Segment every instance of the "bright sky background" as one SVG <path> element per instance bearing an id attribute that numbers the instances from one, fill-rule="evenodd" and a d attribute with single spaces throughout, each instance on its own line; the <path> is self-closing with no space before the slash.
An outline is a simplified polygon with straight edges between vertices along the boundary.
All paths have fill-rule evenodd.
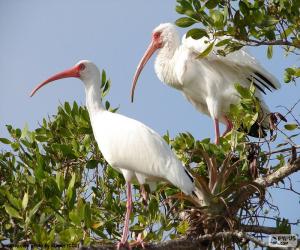
<path id="1" fill-rule="evenodd" d="M 34 129 L 42 118 L 56 113 L 57 107 L 60 103 L 76 100 L 80 104 L 86 103 L 82 84 L 77 79 L 66 79 L 47 86 L 39 91 L 33 98 L 29 98 L 29 93 L 38 83 L 52 75 L 73 65 L 81 59 L 88 59 L 96 63 L 101 69 L 105 69 L 112 82 L 112 87 L 108 97 L 113 107 L 120 105 L 120 113 L 141 121 L 161 134 L 169 130 L 172 137 L 179 132 L 189 131 L 198 139 L 213 137 L 213 124 L 211 119 L 197 112 L 178 91 L 160 83 L 154 72 L 153 59 L 148 63 L 140 77 L 134 103 L 130 104 L 130 90 L 132 78 L 139 61 L 150 41 L 151 31 L 159 24 L 163 22 L 174 22 L 179 16 L 175 11 L 176 1 L 146 0 L 132 0 L 128 1 L 114 0 L 107 1 L 91 0 L 87 1 L 71 0 L 54 0 L 50 1 L 30 0 L 25 1 L 9 0 L 1 0 L 0 5 L 0 91 L 1 95 L 0 104 L 0 137 L 7 137 L 5 123 L 21 128 L 27 123 L 30 129 Z M 299 61 L 294 58 L 285 58 L 281 50 L 275 50 L 273 60 L 266 59 L 265 48 L 253 48 L 251 53 L 258 58 L 262 64 L 280 80 L 283 86 L 280 90 L 265 97 L 271 110 L 283 111 L 274 107 L 278 105 L 292 106 L 299 98 L 300 85 L 296 86 L 288 86 L 282 82 L 284 68 L 291 65 L 299 65 Z M 281 208 L 282 215 L 294 222 L 299 216 L 299 199 L 296 195 L 287 196 L 285 192 L 275 191 L 273 195 L 274 202 Z M 292 178 L 300 191 L 300 177 L 299 173 Z M 300 233 L 299 225 L 294 231 Z M 298 105 L 296 112 L 298 116 L 300 112 Z M 180 29 L 181 35 L 185 31 Z"/>

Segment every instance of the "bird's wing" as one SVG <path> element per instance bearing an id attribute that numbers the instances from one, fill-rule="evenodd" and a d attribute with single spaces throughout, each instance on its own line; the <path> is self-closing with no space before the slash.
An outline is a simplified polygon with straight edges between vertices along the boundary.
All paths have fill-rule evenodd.
<path id="1" fill-rule="evenodd" d="M 258 89 L 265 94 L 265 90 L 267 89 L 271 91 L 274 89 L 280 89 L 280 84 L 276 78 L 270 73 L 265 69 L 262 66 L 254 57 L 250 55 L 245 48 L 239 50 L 231 53 L 224 57 L 218 54 L 216 50 L 222 49 L 222 45 L 221 47 L 214 47 L 210 54 L 205 58 L 212 62 L 216 62 L 225 64 L 228 66 L 237 68 L 242 71 L 247 72 L 247 80 L 255 85 L 257 89 Z M 183 46 L 197 53 L 201 53 L 208 47 L 210 43 L 208 38 L 204 37 L 198 40 L 193 39 L 190 37 L 186 38 L 184 35 L 182 41 Z M 217 39 L 216 43 L 222 40 L 230 38 L 228 36 L 224 36 Z"/>
<path id="2" fill-rule="evenodd" d="M 100 128 L 96 131 L 103 131 L 94 133 L 100 149 L 105 158 L 109 164 L 116 168 L 125 169 L 148 176 L 149 178 L 156 177 L 167 180 L 179 188 L 186 193 L 191 193 L 194 185 L 186 170 L 165 141 L 154 131 L 145 125 L 133 119 L 114 113 L 106 112 L 105 117 L 102 116 L 94 126 Z"/>

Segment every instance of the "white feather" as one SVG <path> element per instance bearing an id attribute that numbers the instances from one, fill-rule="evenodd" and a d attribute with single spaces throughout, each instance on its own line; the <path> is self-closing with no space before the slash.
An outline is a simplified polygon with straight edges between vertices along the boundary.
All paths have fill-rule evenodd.
<path id="1" fill-rule="evenodd" d="M 219 120 L 224 123 L 226 122 L 224 117 L 229 110 L 230 104 L 237 103 L 240 99 L 233 83 L 238 83 L 244 86 L 250 87 L 252 74 L 261 80 L 256 82 L 263 92 L 266 88 L 261 82 L 266 83 L 256 75 L 257 72 L 267 79 L 276 89 L 280 88 L 280 84 L 275 77 L 262 67 L 257 60 L 253 57 L 244 49 L 232 53 L 224 57 L 217 54 L 216 48 L 206 57 L 202 59 L 196 59 L 197 56 L 207 48 L 209 39 L 205 37 L 196 41 L 190 37 L 183 37 L 181 45 L 174 25 L 169 23 L 160 25 L 153 31 L 160 32 L 164 42 L 164 46 L 159 51 L 155 63 L 155 69 L 159 79 L 169 85 L 182 91 L 185 97 L 201 112 Z M 261 92 L 257 88 L 256 95 L 261 101 L 264 114 L 269 112 L 267 105 L 264 102 Z M 219 41 L 229 37 L 220 37 Z M 173 39 L 172 43 L 167 39 Z"/>

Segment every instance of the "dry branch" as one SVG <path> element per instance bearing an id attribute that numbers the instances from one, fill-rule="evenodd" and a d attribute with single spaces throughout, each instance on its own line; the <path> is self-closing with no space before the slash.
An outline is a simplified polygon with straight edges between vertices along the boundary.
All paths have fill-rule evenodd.
<path id="1" fill-rule="evenodd" d="M 285 178 L 290 175 L 300 170 L 300 157 L 299 157 L 294 160 L 295 161 L 289 162 L 284 166 L 280 168 L 274 172 L 264 177 L 257 178 L 255 181 L 257 184 L 261 185 L 266 188 L 267 187 L 272 186 L 272 185 L 277 183 Z"/>
<path id="2" fill-rule="evenodd" d="M 286 163 L 287 164 L 272 173 L 269 174 L 263 177 L 260 177 L 255 180 L 254 179 L 254 183 L 260 186 L 265 189 L 281 181 L 290 175 L 300 170 L 300 157 L 299 157 L 294 160 L 294 161 Z M 237 197 L 232 203 L 232 207 L 236 209 L 234 210 L 239 210 L 241 206 L 241 204 L 248 200 L 256 191 L 257 193 L 257 188 L 250 186 L 249 186 L 241 188 L 239 194 L 235 197 Z"/>

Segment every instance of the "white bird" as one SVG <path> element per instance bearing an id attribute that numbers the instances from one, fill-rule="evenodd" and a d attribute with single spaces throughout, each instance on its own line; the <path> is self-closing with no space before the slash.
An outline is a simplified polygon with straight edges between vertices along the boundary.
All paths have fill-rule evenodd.
<path id="1" fill-rule="evenodd" d="M 197 110 L 209 116 L 214 120 L 215 136 L 215 143 L 218 144 L 220 135 L 219 128 L 219 122 L 225 123 L 226 127 L 225 134 L 232 129 L 232 124 L 227 115 L 230 105 L 238 102 L 240 99 L 236 90 L 233 84 L 238 83 L 245 87 L 249 87 L 252 81 L 256 88 L 256 96 L 260 99 L 263 112 L 265 114 L 269 113 L 268 107 L 263 101 L 261 93 L 265 93 L 266 88 L 270 91 L 280 88 L 279 82 L 257 62 L 258 61 L 243 49 L 232 53 L 224 57 L 217 54 L 216 52 L 218 48 L 214 48 L 212 52 L 206 57 L 202 59 L 195 58 L 208 47 L 210 43 L 207 37 L 195 40 L 190 37 L 183 36 L 181 45 L 178 33 L 174 25 L 170 23 L 165 23 L 160 25 L 153 30 L 151 42 L 140 62 L 134 75 L 131 93 L 131 100 L 133 101 L 135 87 L 139 76 L 143 68 L 154 52 L 158 50 L 157 57 L 155 63 L 155 70 L 157 75 L 160 80 L 168 85 L 181 91 L 186 98 L 194 105 Z M 257 131 L 252 131 L 252 135 L 257 137 Z M 217 38 L 218 42 L 229 37 Z M 265 121 L 264 127 L 269 126 Z"/>
<path id="2" fill-rule="evenodd" d="M 131 181 L 136 180 L 142 185 L 146 183 L 153 184 L 161 180 L 169 182 L 183 191 L 185 194 L 190 195 L 196 190 L 193 178 L 178 159 L 165 141 L 153 130 L 140 122 L 122 115 L 107 111 L 103 106 L 101 101 L 100 80 L 100 74 L 99 70 L 95 64 L 86 60 L 82 60 L 71 68 L 55 75 L 46 80 L 40 84 L 31 92 L 30 96 L 34 96 L 35 92 L 45 85 L 53 81 L 64 78 L 71 77 L 79 78 L 84 84 L 86 96 L 86 104 L 89 114 L 94 135 L 100 150 L 108 163 L 114 168 L 122 173 L 126 181 L 127 187 L 127 201 L 126 205 L 127 209 L 125 219 L 123 233 L 120 243 L 118 244 L 118 248 L 127 245 L 130 213 L 132 208 Z"/>

